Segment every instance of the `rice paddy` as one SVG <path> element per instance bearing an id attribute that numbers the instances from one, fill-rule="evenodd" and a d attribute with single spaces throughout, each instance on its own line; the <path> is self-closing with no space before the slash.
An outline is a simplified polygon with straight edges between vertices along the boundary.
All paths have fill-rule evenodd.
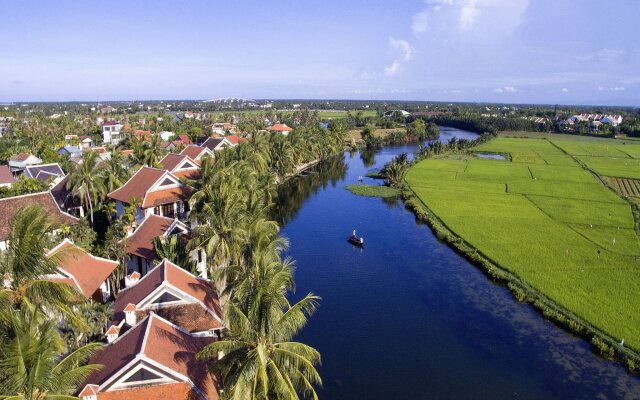
<path id="1" fill-rule="evenodd" d="M 418 197 L 451 229 L 486 256 L 562 306 L 618 340 L 625 339 L 625 345 L 640 351 L 640 244 L 629 203 L 603 184 L 591 171 L 604 176 L 627 178 L 640 178 L 640 144 L 630 143 L 623 144 L 615 140 L 586 140 L 563 136 L 546 138 L 498 138 L 477 147 L 472 151 L 508 154 L 512 161 L 484 159 L 470 156 L 463 159 L 433 158 L 419 162 L 408 171 L 406 180 Z"/>

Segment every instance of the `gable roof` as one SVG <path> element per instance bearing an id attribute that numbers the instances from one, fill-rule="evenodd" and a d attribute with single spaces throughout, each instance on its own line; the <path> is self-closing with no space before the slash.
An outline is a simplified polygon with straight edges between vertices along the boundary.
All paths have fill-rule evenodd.
<path id="1" fill-rule="evenodd" d="M 23 207 L 28 205 L 37 204 L 41 205 L 47 215 L 51 218 L 54 230 L 65 224 L 74 224 L 78 222 L 78 219 L 68 214 L 61 211 L 54 199 L 49 191 L 0 199 L 0 241 L 4 241 L 8 239 L 10 231 L 10 226 L 18 211 Z"/>
<path id="2" fill-rule="evenodd" d="M 165 259 L 134 285 L 120 291 L 114 305 L 114 320 L 118 321 L 124 318 L 124 309 L 130 304 L 138 305 L 149 299 L 151 294 L 163 285 L 176 289 L 190 299 L 189 303 L 198 306 L 194 308 L 187 307 L 183 304 L 174 307 L 180 308 L 182 312 L 166 312 L 165 317 L 188 330 L 197 331 L 222 328 L 222 323 L 220 317 L 221 311 L 218 299 L 211 285 L 210 281 L 196 277 L 187 271 Z"/>
<path id="3" fill-rule="evenodd" d="M 210 137 L 200 146 L 208 148 L 210 150 L 214 151 L 221 148 L 226 144 L 228 146 L 234 146 L 234 143 L 233 143 L 226 138 L 224 137 Z"/>
<path id="4" fill-rule="evenodd" d="M 236 145 L 242 142 L 247 142 L 248 140 L 247 138 L 238 136 L 236 135 L 228 135 L 224 137 L 226 138 L 226 139 L 235 145 Z"/>
<path id="5" fill-rule="evenodd" d="M 15 182 L 15 178 L 11 172 L 11 171 L 8 165 L 0 165 L 0 184 L 11 184 Z"/>
<path id="6" fill-rule="evenodd" d="M 95 292 L 99 289 L 101 284 L 108 278 L 118 265 L 118 262 L 94 256 L 74 244 L 70 240 L 66 239 L 47 253 L 47 257 L 51 257 L 62 252 L 58 267 L 64 276 L 72 279 L 75 287 L 83 293 L 86 298 L 91 298 Z"/>
<path id="7" fill-rule="evenodd" d="M 150 215 L 144 219 L 144 220 L 130 237 L 127 238 L 126 245 L 128 254 L 133 254 L 148 260 L 153 260 L 156 256 L 153 244 L 153 238 L 165 235 L 173 224 L 174 220 L 167 217 L 156 215 Z"/>
<path id="8" fill-rule="evenodd" d="M 211 150 L 210 149 L 200 146 L 191 144 L 184 148 L 180 153 L 181 155 L 185 155 L 189 157 L 194 160 L 197 160 L 198 158 L 203 156 L 203 153 L 207 153 Z"/>
<path id="9" fill-rule="evenodd" d="M 99 386 L 98 399 L 160 398 L 156 391 L 164 391 L 166 386 L 183 388 L 168 398 L 192 398 L 197 395 L 202 398 L 215 400 L 219 398 L 217 380 L 208 370 L 208 362 L 195 359 L 198 352 L 214 340 L 209 337 L 196 337 L 157 315 L 151 314 L 92 357 L 90 363 L 103 365 L 103 368 L 95 372 L 87 379 L 86 383 Z M 114 380 L 140 363 L 156 366 L 178 382 L 167 385 L 149 385 L 131 389 L 108 391 Z M 189 397 L 176 397 L 177 393 L 184 393 L 184 387 L 178 383 L 189 384 Z M 137 393 L 136 397 L 130 396 L 128 392 Z"/>
<path id="10" fill-rule="evenodd" d="M 182 198 L 190 193 L 190 188 L 184 186 L 173 189 L 168 189 L 152 192 L 147 196 L 149 190 L 167 173 L 179 182 L 179 179 L 165 170 L 154 168 L 144 166 L 137 171 L 123 186 L 108 194 L 107 197 L 127 204 L 135 197 L 143 202 L 142 207 L 145 208 L 155 205 L 159 200 L 161 205 L 163 200 L 169 201 L 176 198 Z"/>
<path id="11" fill-rule="evenodd" d="M 30 157 L 36 157 L 29 153 L 18 153 L 14 155 L 13 155 L 8 159 L 11 161 L 17 161 L 22 162 L 26 161 Z"/>
<path id="12" fill-rule="evenodd" d="M 167 170 L 175 175 L 179 177 L 194 178 L 199 172 L 199 162 L 192 159 L 186 155 L 177 154 L 173 153 L 168 153 L 159 163 Z M 178 169 L 186 162 L 188 162 L 194 166 L 188 169 L 182 170 Z"/>
<path id="13" fill-rule="evenodd" d="M 64 172 L 58 163 L 51 163 L 49 164 L 43 164 L 32 166 L 27 166 L 24 172 L 28 177 L 35 178 L 42 181 L 45 181 L 52 177 L 65 176 Z"/>

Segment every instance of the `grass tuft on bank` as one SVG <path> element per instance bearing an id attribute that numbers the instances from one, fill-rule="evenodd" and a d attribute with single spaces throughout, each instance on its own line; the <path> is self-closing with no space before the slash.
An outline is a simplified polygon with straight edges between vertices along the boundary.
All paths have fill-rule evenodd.
<path id="1" fill-rule="evenodd" d="M 396 197 L 400 194 L 399 190 L 391 187 L 386 186 L 370 185 L 349 185 L 344 187 L 354 194 L 362 196 L 371 197 L 381 197 L 385 198 Z"/>

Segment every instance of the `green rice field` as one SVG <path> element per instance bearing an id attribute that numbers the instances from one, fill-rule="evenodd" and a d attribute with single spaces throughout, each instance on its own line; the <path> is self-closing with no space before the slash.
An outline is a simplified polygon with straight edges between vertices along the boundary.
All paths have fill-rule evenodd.
<path id="1" fill-rule="evenodd" d="M 546 138 L 497 138 L 477 147 L 473 151 L 507 154 L 511 160 L 480 159 L 474 156 L 434 158 L 419 162 L 408 171 L 406 179 L 412 190 L 449 228 L 486 256 L 562 306 L 618 340 L 625 339 L 625 345 L 640 351 L 640 244 L 629 203 L 603 184 L 590 170 L 605 177 L 640 178 L 640 143 L 621 143 L 616 140 L 588 140 L 554 136 Z"/>

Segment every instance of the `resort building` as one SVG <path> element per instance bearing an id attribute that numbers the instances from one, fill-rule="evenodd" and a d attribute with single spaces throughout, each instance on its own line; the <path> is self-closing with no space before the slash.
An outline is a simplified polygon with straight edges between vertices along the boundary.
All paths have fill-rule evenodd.
<path id="1" fill-rule="evenodd" d="M 209 371 L 207 362 L 196 359 L 196 354 L 207 345 L 213 342 L 215 338 L 197 336 L 161 317 L 152 312 L 124 333 L 120 334 L 120 327 L 112 326 L 107 332 L 108 344 L 91 359 L 90 363 L 104 366 L 89 377 L 77 396 L 83 400 L 190 399 L 215 400 L 219 399 L 217 378 Z"/>
<path id="2" fill-rule="evenodd" d="M 186 220 L 189 212 L 188 199 L 193 189 L 182 183 L 178 177 L 165 170 L 145 166 L 138 170 L 123 186 L 107 195 L 111 199 L 116 201 L 116 208 L 118 217 L 125 212 L 125 207 L 133 201 L 137 202 L 135 221 L 140 224 L 148 215 L 158 215 Z"/>
<path id="3" fill-rule="evenodd" d="M 68 239 L 64 240 L 47 253 L 47 257 L 57 256 L 59 265 L 57 273 L 45 277 L 50 281 L 67 283 L 74 287 L 85 296 L 85 298 L 103 303 L 107 302 L 112 297 L 112 287 L 109 279 L 117 267 L 118 262 L 91 255 Z"/>
<path id="4" fill-rule="evenodd" d="M 18 154 L 11 156 L 8 161 L 8 165 L 13 173 L 21 173 L 26 167 L 31 166 L 42 164 L 42 160 L 35 156 L 29 153 L 18 153 Z"/>
<path id="5" fill-rule="evenodd" d="M 195 276 L 178 266 L 165 259 L 138 281 L 135 276 L 129 275 L 127 282 L 128 286 L 119 292 L 114 305 L 113 324 L 123 329 L 133 326 L 152 312 L 170 321 L 195 336 L 216 337 L 223 326 L 221 317 L 222 313 L 218 299 L 209 281 Z"/>

